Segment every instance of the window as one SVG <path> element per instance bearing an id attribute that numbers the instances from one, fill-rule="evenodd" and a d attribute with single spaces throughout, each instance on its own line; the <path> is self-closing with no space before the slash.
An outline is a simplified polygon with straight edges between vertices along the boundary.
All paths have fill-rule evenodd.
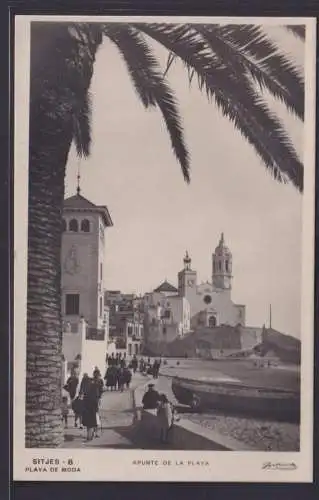
<path id="1" fill-rule="evenodd" d="M 105 340 L 105 333 L 104 329 L 99 329 L 91 327 L 88 327 L 86 330 L 86 337 L 85 335 L 86 340 L 103 341 Z"/>
<path id="2" fill-rule="evenodd" d="M 76 219 L 72 219 L 69 224 L 69 230 L 73 232 L 78 232 L 78 221 Z"/>
<path id="3" fill-rule="evenodd" d="M 67 229 L 67 227 L 65 219 L 62 219 L 62 230 L 64 233 Z"/>
<path id="4" fill-rule="evenodd" d="M 164 313 L 163 317 L 166 318 L 170 318 L 170 310 L 165 310 Z"/>
<path id="5" fill-rule="evenodd" d="M 167 329 L 164 325 L 163 330 L 163 335 L 166 335 L 167 331 Z"/>
<path id="6" fill-rule="evenodd" d="M 81 226 L 81 231 L 84 232 L 90 232 L 90 221 L 86 219 L 84 219 L 83 221 L 82 219 Z"/>
<path id="7" fill-rule="evenodd" d="M 225 266 L 226 272 L 229 272 L 229 263 L 227 259 L 225 262 Z"/>
<path id="8" fill-rule="evenodd" d="M 103 315 L 103 297 L 100 297 L 100 317 L 104 316 Z"/>
<path id="9" fill-rule="evenodd" d="M 104 264 L 100 263 L 100 281 L 104 280 L 103 279 L 103 265 Z"/>
<path id="10" fill-rule="evenodd" d="M 222 269 L 222 264 L 220 260 L 219 262 L 219 271 L 223 270 Z"/>
<path id="11" fill-rule="evenodd" d="M 209 319 L 209 327 L 212 328 L 216 327 L 216 318 L 215 316 L 211 316 Z"/>
<path id="12" fill-rule="evenodd" d="M 67 294 L 66 296 L 65 309 L 65 314 L 68 315 L 79 315 L 79 306 L 80 298 L 79 294 Z"/>
<path id="13" fill-rule="evenodd" d="M 132 336 L 133 332 L 133 327 L 132 326 L 128 326 L 128 331 L 127 329 L 128 336 Z"/>
<path id="14" fill-rule="evenodd" d="M 211 303 L 212 301 L 212 299 L 210 295 L 205 295 L 203 301 L 204 299 L 205 304 L 207 304 L 207 305 Z"/>

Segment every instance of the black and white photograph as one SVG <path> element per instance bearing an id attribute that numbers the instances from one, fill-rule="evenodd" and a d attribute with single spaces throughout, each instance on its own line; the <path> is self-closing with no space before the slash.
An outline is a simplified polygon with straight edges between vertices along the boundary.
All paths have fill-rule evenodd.
<path id="1" fill-rule="evenodd" d="M 58 480 L 135 480 L 312 481 L 312 430 L 314 246 L 314 196 L 315 20 L 303 18 L 144 18 L 17 16 L 15 27 L 15 178 L 14 471 L 17 480 Z"/>

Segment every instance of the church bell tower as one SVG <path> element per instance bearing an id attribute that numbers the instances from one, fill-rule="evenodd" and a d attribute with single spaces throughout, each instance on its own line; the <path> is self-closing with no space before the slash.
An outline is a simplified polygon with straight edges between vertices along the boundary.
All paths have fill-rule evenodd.
<path id="1" fill-rule="evenodd" d="M 184 269 L 178 273 L 178 287 L 179 295 L 185 297 L 192 303 L 192 296 L 196 295 L 197 283 L 197 272 L 191 269 L 191 259 L 187 251 L 183 260 L 184 264 Z"/>
<path id="2" fill-rule="evenodd" d="M 214 252 L 212 256 L 212 281 L 213 285 L 216 289 L 231 290 L 232 274 L 232 255 L 229 249 L 225 244 L 224 237 L 224 233 L 221 233 L 220 241 Z"/>

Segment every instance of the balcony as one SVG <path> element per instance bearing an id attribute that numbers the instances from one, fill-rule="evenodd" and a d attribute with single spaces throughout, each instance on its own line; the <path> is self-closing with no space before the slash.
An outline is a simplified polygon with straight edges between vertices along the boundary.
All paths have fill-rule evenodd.
<path id="1" fill-rule="evenodd" d="M 91 327 L 87 327 L 86 332 L 86 340 L 103 341 L 105 340 L 105 331 L 102 329 L 95 328 Z"/>

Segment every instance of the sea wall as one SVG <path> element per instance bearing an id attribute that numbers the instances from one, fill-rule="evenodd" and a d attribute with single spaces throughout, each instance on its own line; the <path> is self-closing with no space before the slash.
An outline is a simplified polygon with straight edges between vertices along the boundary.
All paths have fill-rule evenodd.
<path id="1" fill-rule="evenodd" d="M 247 445 L 234 439 L 222 435 L 212 430 L 185 419 L 181 419 L 174 422 L 169 434 L 169 448 L 177 450 L 204 450 L 227 451 L 253 451 L 253 449 Z M 139 432 L 143 433 L 144 438 L 147 438 L 150 443 L 159 441 L 160 431 L 156 410 L 141 410 L 140 417 L 138 422 Z"/>

